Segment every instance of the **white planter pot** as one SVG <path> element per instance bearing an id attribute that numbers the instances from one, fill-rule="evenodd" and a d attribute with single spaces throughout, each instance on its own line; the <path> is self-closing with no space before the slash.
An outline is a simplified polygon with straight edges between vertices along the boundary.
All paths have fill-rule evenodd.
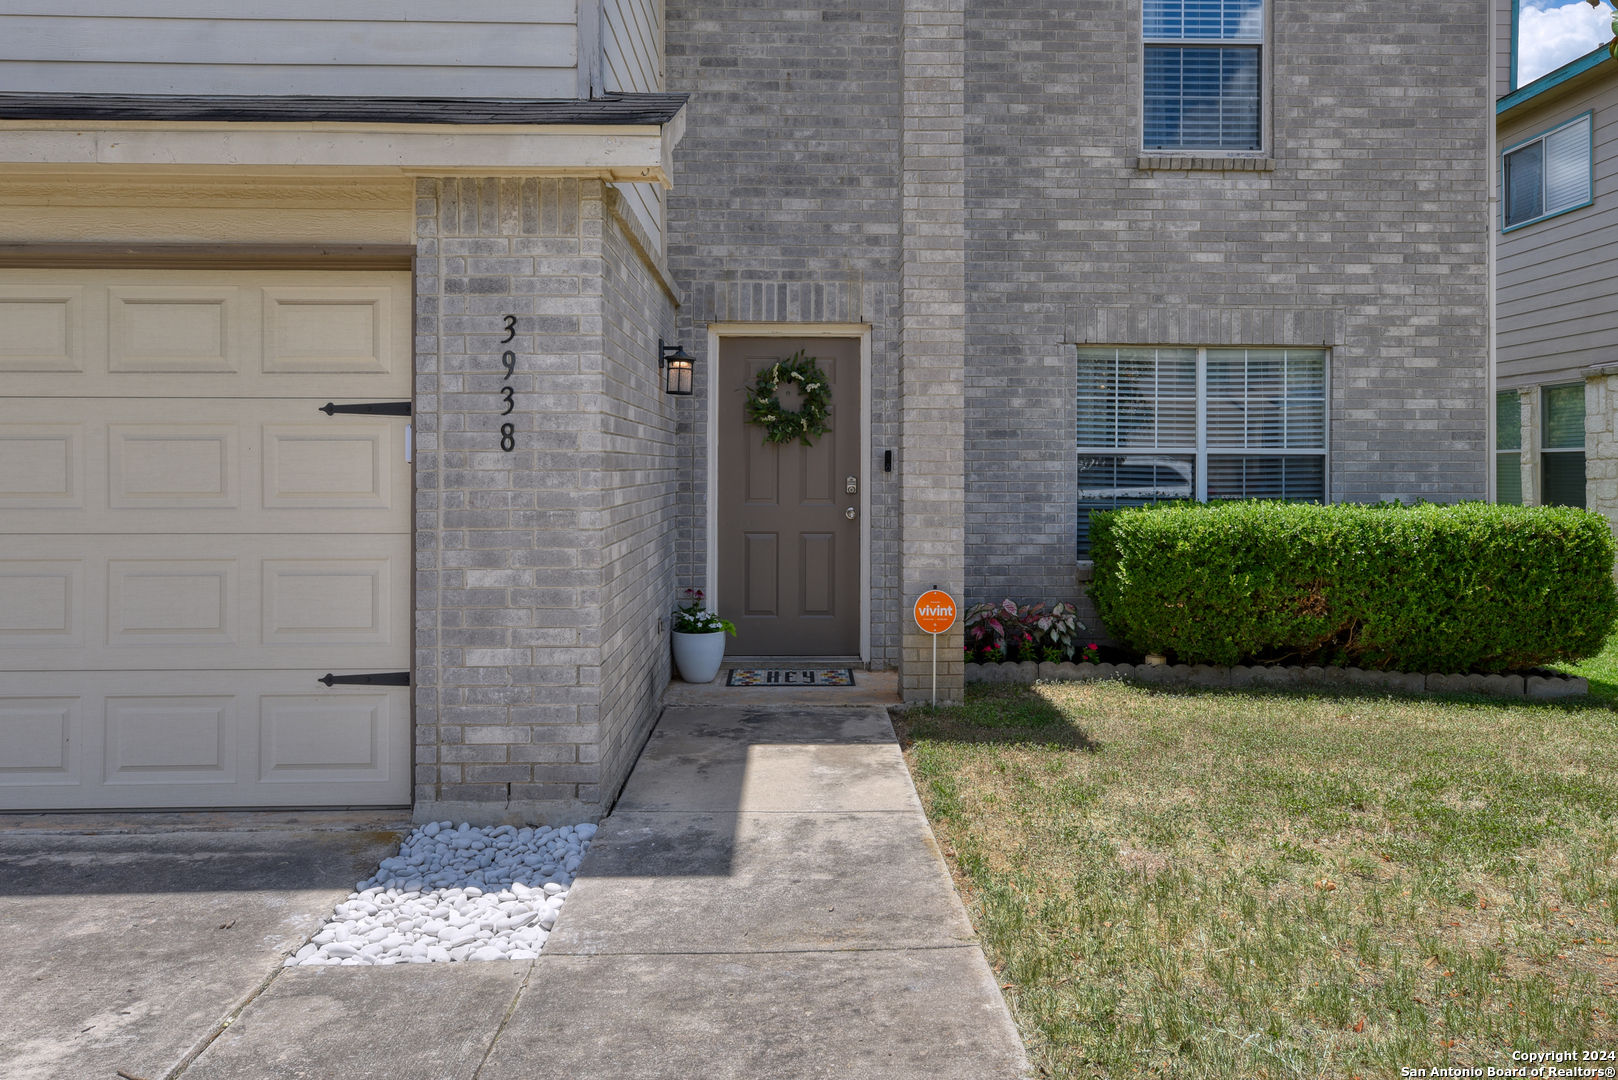
<path id="1" fill-rule="evenodd" d="M 723 630 L 711 633 L 693 634 L 671 632 L 674 659 L 681 678 L 688 683 L 706 684 L 715 678 L 724 655 L 726 634 Z"/>

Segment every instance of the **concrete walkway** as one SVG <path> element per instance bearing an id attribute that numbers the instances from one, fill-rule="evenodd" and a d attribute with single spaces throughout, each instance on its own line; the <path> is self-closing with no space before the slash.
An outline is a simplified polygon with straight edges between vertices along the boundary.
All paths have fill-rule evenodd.
<path id="1" fill-rule="evenodd" d="M 205 856 L 182 889 L 209 899 L 183 911 L 176 955 L 118 949 L 140 919 L 124 896 L 104 912 L 77 892 L 80 879 L 42 885 L 40 857 L 15 851 L 13 888 L 28 879 L 55 900 L 0 897 L 7 914 L 28 913 L 23 932 L 93 946 L 64 970 L 55 947 L 12 967 L 15 981 L 39 979 L 10 1012 L 13 1061 L 0 1049 L 0 1075 L 115 1078 L 114 1067 L 143 1080 L 371 1080 L 529 1080 L 537 1075 L 599 1080 L 1013 1079 L 1028 1075 L 1023 1049 L 929 832 L 883 708 L 798 706 L 667 708 L 613 814 L 605 820 L 545 951 L 535 961 L 284 970 L 277 962 L 317 924 L 321 907 L 342 895 L 322 874 L 315 890 L 293 874 L 288 894 L 260 893 L 266 912 L 285 894 L 280 924 L 249 927 L 251 951 L 214 960 L 228 915 L 245 915 L 237 859 Z M 150 905 L 165 885 L 107 882 L 102 854 L 83 870 Z M 73 1044 L 98 1034 L 77 1031 L 111 1011 L 117 1035 L 95 1047 Z M 97 946 L 132 991 L 90 977 Z M 217 989 L 166 1009 L 162 996 L 199 980 Z M 144 1030 L 125 1000 L 147 1000 L 167 1021 Z M 354 856 L 377 857 L 363 842 L 332 864 L 335 875 L 354 877 Z M 289 838 L 244 834 L 233 843 L 259 854 Z M 233 842 L 217 833 L 190 849 L 217 853 Z M 153 837 L 119 839 L 138 848 Z"/>
<path id="2" fill-rule="evenodd" d="M 843 707 L 814 709 L 683 708 L 666 710 L 612 815 L 606 820 L 537 968 L 547 992 L 523 996 L 479 1080 L 517 1080 L 561 1063 L 571 1075 L 608 1078 L 957 1078 L 978 1080 L 1025 1075 L 1023 1049 L 927 826 L 884 709 Z M 563 1051 L 527 1036 L 557 1017 L 570 1045 Z"/>

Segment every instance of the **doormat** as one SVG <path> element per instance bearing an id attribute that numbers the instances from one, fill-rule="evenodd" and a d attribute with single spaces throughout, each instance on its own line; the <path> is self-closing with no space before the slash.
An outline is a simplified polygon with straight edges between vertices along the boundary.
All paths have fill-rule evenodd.
<path id="1" fill-rule="evenodd" d="M 772 668 L 738 668 L 730 670 L 725 685 L 731 687 L 797 687 L 812 686 L 835 687 L 851 687 L 855 685 L 852 668 L 824 668 L 802 669 Z"/>

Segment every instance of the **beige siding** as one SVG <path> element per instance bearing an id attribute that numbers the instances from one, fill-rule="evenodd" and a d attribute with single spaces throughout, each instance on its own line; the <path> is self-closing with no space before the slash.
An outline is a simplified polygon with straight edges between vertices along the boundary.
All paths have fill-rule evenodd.
<path id="1" fill-rule="evenodd" d="M 602 44 L 604 73 L 607 90 L 615 92 L 656 92 L 663 89 L 662 0 L 602 0 Z M 660 186 L 645 184 L 617 185 L 629 208 L 660 252 L 663 246 L 663 217 L 664 191 Z"/>
<path id="2" fill-rule="evenodd" d="M 658 184 L 620 184 L 614 186 L 659 253 L 664 250 L 663 230 L 665 190 Z"/>
<path id="3" fill-rule="evenodd" d="M 606 88 L 614 92 L 656 92 L 663 89 L 662 0 L 602 0 L 602 45 Z"/>
<path id="4" fill-rule="evenodd" d="M 1601 81 L 1500 125 L 1498 142 L 1502 150 L 1593 109 L 1594 204 L 1501 234 L 1498 245 L 1497 330 L 1497 376 L 1500 389 L 1579 380 L 1582 367 L 1612 361 L 1618 335 L 1618 196 L 1618 80 L 1610 75 Z"/>
<path id="5" fill-rule="evenodd" d="M 184 0 L 20 0 L 0 14 L 0 91 L 179 94 L 274 94 L 409 96 L 575 97 L 578 38 L 573 0 L 469 0 L 456 6 L 407 0 L 245 0 L 227 5 Z"/>
<path id="6" fill-rule="evenodd" d="M 408 178 L 203 176 L 102 173 L 96 180 L 37 173 L 0 177 L 0 236 L 9 241 L 264 243 L 411 243 L 415 238 L 413 181 Z"/>

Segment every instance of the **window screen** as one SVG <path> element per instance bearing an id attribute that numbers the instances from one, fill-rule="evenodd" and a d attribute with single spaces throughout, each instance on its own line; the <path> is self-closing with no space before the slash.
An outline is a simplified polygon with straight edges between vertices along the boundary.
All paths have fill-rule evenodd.
<path id="1" fill-rule="evenodd" d="M 1323 502 L 1324 486 L 1324 458 L 1319 456 L 1299 457 L 1238 457 L 1210 455 L 1208 461 L 1208 500 L 1260 499 Z"/>
<path id="2" fill-rule="evenodd" d="M 1084 447 L 1165 447 L 1194 448 L 1196 433 L 1196 349 L 1121 348 L 1117 349 L 1081 349 L 1078 364 L 1078 444 Z"/>
<path id="3" fill-rule="evenodd" d="M 1261 44 L 1263 37 L 1263 8 L 1261 0 L 1146 0 L 1144 9 L 1143 140 L 1144 149 L 1258 150 L 1262 144 L 1260 106 L 1262 93 Z"/>
<path id="4" fill-rule="evenodd" d="M 1584 419 L 1585 415 L 1584 386 L 1580 384 L 1545 387 L 1542 392 L 1544 417 L 1542 448 L 1550 450 L 1575 448 L 1581 450 L 1585 447 Z"/>
<path id="5" fill-rule="evenodd" d="M 1543 484 L 1542 503 L 1548 505 L 1585 506 L 1585 483 L 1584 386 L 1580 384 L 1544 387 L 1541 392 L 1542 409 L 1541 469 Z"/>
<path id="6" fill-rule="evenodd" d="M 1324 351 L 1318 350 L 1251 349 L 1247 350 L 1208 349 L 1207 354 L 1207 441 L 1209 447 L 1322 447 L 1325 427 L 1324 374 Z"/>
<path id="7" fill-rule="evenodd" d="M 1504 225 L 1511 227 L 1591 202 L 1591 171 L 1590 116 L 1586 115 L 1555 130 L 1506 152 L 1503 159 L 1504 187 Z"/>

